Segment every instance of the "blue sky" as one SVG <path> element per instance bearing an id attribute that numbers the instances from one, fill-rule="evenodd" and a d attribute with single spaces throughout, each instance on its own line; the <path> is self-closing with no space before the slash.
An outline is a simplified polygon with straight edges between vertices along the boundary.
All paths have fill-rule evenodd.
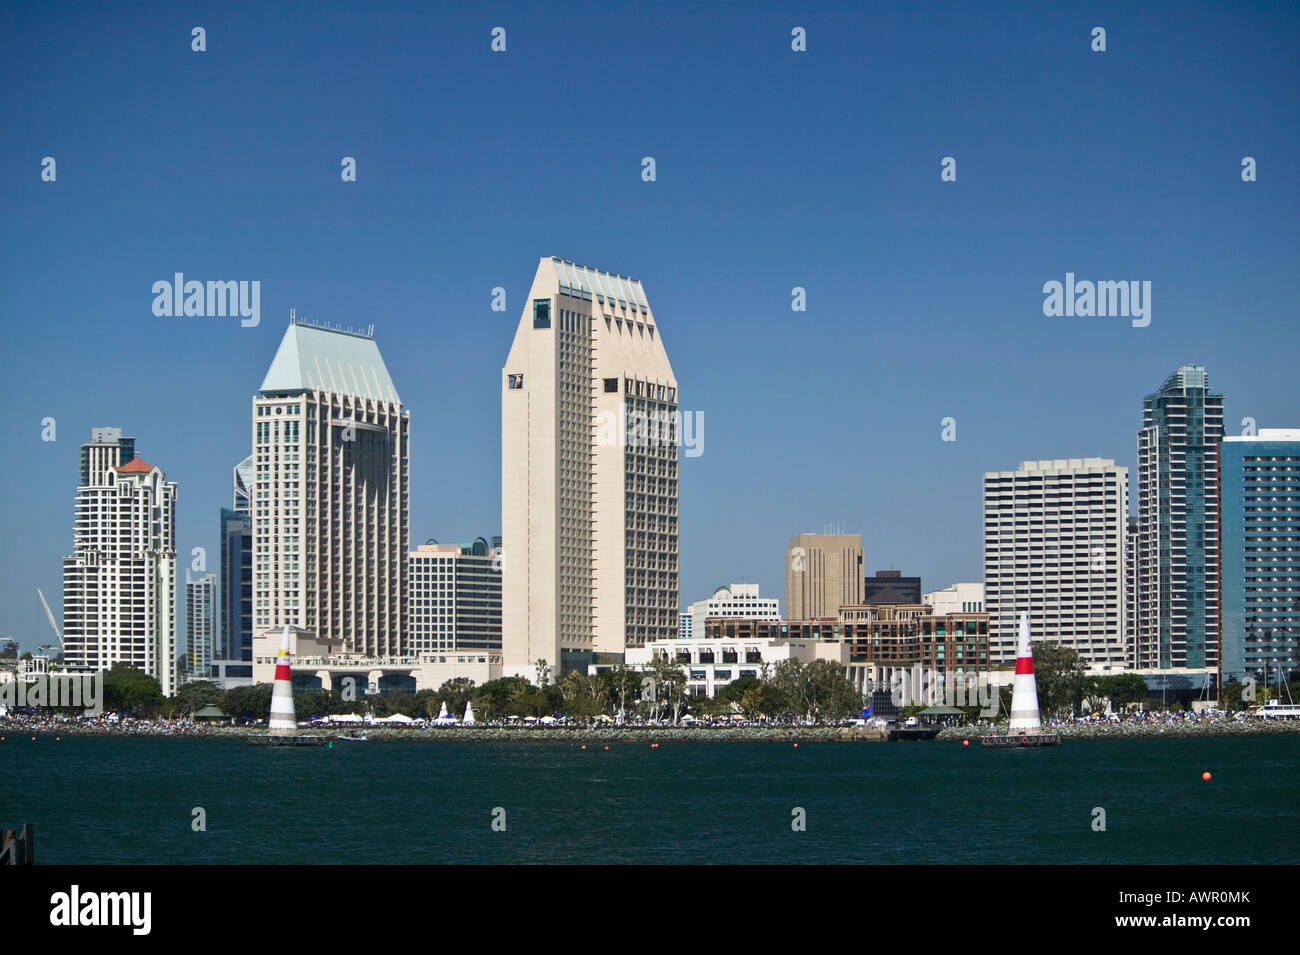
<path id="1" fill-rule="evenodd" d="M 230 467 L 249 453 L 252 399 L 294 308 L 315 321 L 370 325 L 412 419 L 411 540 L 461 540 L 500 532 L 500 372 L 538 259 L 552 254 L 642 279 L 680 385 L 683 408 L 705 413 L 704 454 L 681 463 L 682 602 L 743 578 L 782 598 L 787 537 L 834 524 L 863 535 L 868 567 L 921 575 L 926 589 L 981 578 L 981 474 L 1033 458 L 1103 456 L 1132 468 L 1142 399 L 1181 363 L 1205 364 L 1234 431 L 1247 415 L 1264 427 L 1300 426 L 1297 378 L 1300 11 L 1289 5 L 905 3 L 849 4 L 432 4 L 232 3 L 220 5 L 8 3 L 0 12 L 0 318 L 4 330 L 6 491 L 0 552 L 0 630 L 30 649 L 51 639 L 34 588 L 59 601 L 62 557 L 71 550 L 77 450 L 93 426 L 123 426 L 141 455 L 179 483 L 178 549 L 215 548 L 219 507 L 228 503 Z M 179 270 L 189 278 L 261 281 L 261 325 L 243 329 L 236 318 L 155 318 L 151 285 Z M 1042 285 L 1071 271 L 1081 279 L 1152 281 L 1152 321 L 1044 317 Z M 356 157 L 358 182 L 340 181 L 341 157 Z M 939 181 L 943 156 L 957 158 L 957 182 Z M 1257 159 L 1258 182 L 1241 182 L 1242 157 Z M 509 311 L 490 311 L 493 287 L 507 289 Z M 807 312 L 791 312 L 792 287 L 807 289 Z M 489 50 L 494 26 L 506 27 L 507 52 Z M 1107 52 L 1090 50 L 1092 27 L 1106 28 Z M 657 181 L 641 181 L 641 157 L 656 158 Z M 940 441 L 943 417 L 957 419 L 957 441 Z M 807 29 L 807 52 L 790 50 L 794 26 Z M 57 159 L 57 181 L 40 181 L 44 156 Z M 57 419 L 57 442 L 40 440 L 44 417 Z M 191 51 L 192 27 L 205 27 L 207 51 Z"/>

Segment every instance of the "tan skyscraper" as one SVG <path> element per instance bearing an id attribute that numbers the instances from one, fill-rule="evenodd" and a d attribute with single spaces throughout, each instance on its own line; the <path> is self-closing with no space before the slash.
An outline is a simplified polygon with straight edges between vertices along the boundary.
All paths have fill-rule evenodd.
<path id="1" fill-rule="evenodd" d="M 409 517 L 409 421 L 376 344 L 369 335 L 291 322 L 253 403 L 254 475 L 250 505 L 253 534 L 253 620 L 255 636 L 266 636 L 289 624 L 344 651 L 375 658 L 403 653 Z"/>
<path id="2" fill-rule="evenodd" d="M 860 534 L 834 535 L 803 533 L 789 540 L 786 567 L 786 614 L 788 620 L 803 620 L 836 616 L 842 606 L 858 605 L 862 603 L 864 584 L 864 552 Z"/>
<path id="3" fill-rule="evenodd" d="M 677 385 L 640 281 L 547 257 L 540 262 L 502 373 L 503 673 L 535 678 L 539 659 L 556 672 L 586 665 L 595 652 L 623 653 L 625 648 L 676 635 L 678 603 L 678 446 L 680 442 Z"/>

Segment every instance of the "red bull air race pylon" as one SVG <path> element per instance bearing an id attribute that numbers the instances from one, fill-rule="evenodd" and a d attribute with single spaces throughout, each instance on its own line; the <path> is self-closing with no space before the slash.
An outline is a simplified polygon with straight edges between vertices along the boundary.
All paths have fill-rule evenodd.
<path id="1" fill-rule="evenodd" d="M 1044 732 L 1040 718 L 1027 613 L 1021 613 L 1017 655 L 1008 732 L 1004 735 L 1000 734 L 982 737 L 981 744 L 985 747 L 1027 747 L 1060 745 L 1060 734 Z"/>
<path id="2" fill-rule="evenodd" d="M 321 736 L 299 735 L 294 708 L 290 659 L 290 627 L 284 626 L 281 645 L 277 657 L 269 717 L 268 734 L 249 737 L 249 743 L 255 745 L 322 745 L 326 739 Z"/>

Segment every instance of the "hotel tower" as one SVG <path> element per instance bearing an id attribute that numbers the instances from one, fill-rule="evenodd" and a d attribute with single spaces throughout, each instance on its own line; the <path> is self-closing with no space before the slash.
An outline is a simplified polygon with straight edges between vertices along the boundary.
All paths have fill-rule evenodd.
<path id="1" fill-rule="evenodd" d="M 678 625 L 678 464 L 679 426 L 677 385 L 655 319 L 639 280 L 547 257 L 539 263 L 502 375 L 502 646 L 504 674 L 535 678 L 540 660 L 555 674 L 590 663 L 596 653 L 618 654 L 652 640 L 673 638 Z"/>
<path id="2" fill-rule="evenodd" d="M 409 413 L 404 410 L 379 351 L 371 335 L 295 322 L 290 323 L 253 404 L 253 480 L 251 499 L 254 634 L 274 638 L 286 624 L 336 651 L 375 657 L 397 656 L 403 652 L 409 516 L 408 509 Z"/>

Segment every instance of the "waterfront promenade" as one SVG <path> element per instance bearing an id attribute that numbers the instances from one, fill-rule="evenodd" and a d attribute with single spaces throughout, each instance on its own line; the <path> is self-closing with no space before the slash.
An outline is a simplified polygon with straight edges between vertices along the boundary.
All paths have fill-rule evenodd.
<path id="1" fill-rule="evenodd" d="M 363 732 L 369 741 L 490 742 L 519 742 L 607 744 L 654 741 L 733 742 L 771 741 L 788 742 L 876 741 L 871 728 L 823 724 L 740 723 L 729 725 L 655 725 L 485 723 L 473 726 L 345 725 L 312 724 L 301 731 L 335 737 Z M 1300 720 L 1237 719 L 1232 717 L 1207 717 L 1175 713 L 1155 713 L 1121 719 L 1091 718 L 1045 721 L 1044 726 L 1066 738 L 1106 739 L 1110 738 L 1213 737 L 1300 734 Z M 30 742 L 30 736 L 129 736 L 191 738 L 238 738 L 267 732 L 264 725 L 229 726 L 159 719 L 66 718 L 22 715 L 0 718 L 0 735 L 6 743 Z M 945 726 L 936 738 L 940 741 L 971 739 L 1005 730 L 1005 725 L 987 724 Z"/>

